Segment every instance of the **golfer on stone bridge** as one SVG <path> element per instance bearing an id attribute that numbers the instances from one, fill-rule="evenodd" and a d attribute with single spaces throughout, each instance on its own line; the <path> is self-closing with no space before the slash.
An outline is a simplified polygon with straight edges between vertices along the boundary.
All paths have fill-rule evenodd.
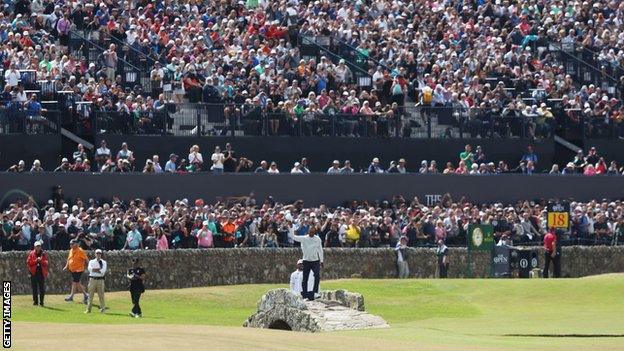
<path id="1" fill-rule="evenodd" d="M 300 242 L 303 253 L 303 269 L 302 290 L 301 294 L 303 298 L 311 301 L 320 296 L 318 293 L 318 289 L 320 281 L 320 269 L 323 265 L 323 252 L 321 240 L 316 233 L 317 232 L 316 227 L 312 226 L 306 235 L 294 235 L 294 240 Z M 311 270 L 314 274 L 314 287 L 312 292 L 308 292 L 308 279 Z"/>

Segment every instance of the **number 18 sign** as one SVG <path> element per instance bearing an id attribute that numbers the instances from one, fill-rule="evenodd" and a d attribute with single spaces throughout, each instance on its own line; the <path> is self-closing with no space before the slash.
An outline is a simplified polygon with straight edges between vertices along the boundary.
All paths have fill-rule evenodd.
<path id="1" fill-rule="evenodd" d="M 567 204 L 555 203 L 549 203 L 547 207 L 547 225 L 549 228 L 562 229 L 568 230 L 570 227 L 570 205 L 566 203 Z"/>

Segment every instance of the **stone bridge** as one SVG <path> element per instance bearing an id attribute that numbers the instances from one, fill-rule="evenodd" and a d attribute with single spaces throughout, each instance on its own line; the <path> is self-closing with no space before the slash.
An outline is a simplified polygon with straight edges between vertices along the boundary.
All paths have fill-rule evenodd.
<path id="1" fill-rule="evenodd" d="M 274 289 L 265 294 L 258 303 L 258 311 L 247 319 L 243 326 L 248 327 L 288 330 L 304 332 L 316 332 L 376 328 L 386 328 L 390 326 L 381 318 L 365 312 L 364 300 L 362 294 L 352 293 L 344 290 L 328 291 L 322 292 L 320 298 L 313 301 L 305 301 L 299 296 L 286 289 Z"/>

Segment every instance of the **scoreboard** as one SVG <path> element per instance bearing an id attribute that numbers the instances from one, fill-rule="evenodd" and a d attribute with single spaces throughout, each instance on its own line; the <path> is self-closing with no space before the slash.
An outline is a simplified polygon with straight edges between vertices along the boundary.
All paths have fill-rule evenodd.
<path id="1" fill-rule="evenodd" d="M 550 228 L 569 230 L 570 228 L 570 207 L 569 203 L 549 203 L 547 207 L 547 227 Z"/>

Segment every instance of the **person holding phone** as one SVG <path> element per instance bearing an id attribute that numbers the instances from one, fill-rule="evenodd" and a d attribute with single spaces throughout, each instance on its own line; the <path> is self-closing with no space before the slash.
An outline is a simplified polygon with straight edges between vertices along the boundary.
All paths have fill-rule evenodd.
<path id="1" fill-rule="evenodd" d="M 142 317 L 142 311 L 139 303 L 141 294 L 145 292 L 144 281 L 146 273 L 144 269 L 139 265 L 139 258 L 137 257 L 132 258 L 133 267 L 128 270 L 126 277 L 130 280 L 129 289 L 133 306 L 130 316 L 136 318 Z"/>
<path id="2" fill-rule="evenodd" d="M 27 264 L 30 275 L 31 281 L 33 301 L 33 305 L 44 306 L 45 286 L 45 280 L 48 274 L 48 254 L 42 248 L 42 242 L 37 240 L 34 244 L 34 249 L 29 254 L 27 258 Z"/>

